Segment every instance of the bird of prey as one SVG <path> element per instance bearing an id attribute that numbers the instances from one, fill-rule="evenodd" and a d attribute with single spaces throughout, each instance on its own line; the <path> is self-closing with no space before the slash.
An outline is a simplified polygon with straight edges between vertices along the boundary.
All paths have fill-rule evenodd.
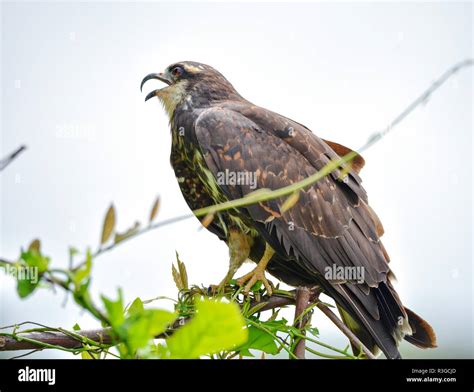
<path id="1" fill-rule="evenodd" d="M 265 277 L 265 271 L 292 286 L 318 286 L 335 301 L 344 322 L 372 352 L 377 353 L 381 350 L 387 358 L 400 358 L 398 344 L 403 339 L 421 348 L 436 347 L 436 337 L 430 325 L 414 312 L 404 307 L 392 284 L 393 277 L 389 265 L 389 257 L 380 239 L 383 233 L 382 225 L 370 206 L 359 175 L 365 161 L 359 156 L 350 167 L 341 167 L 312 185 L 300 191 L 298 200 L 288 209 L 282 207 L 287 198 L 276 199 L 218 213 L 206 228 L 228 244 L 230 258 L 229 271 L 223 282 L 228 281 L 247 258 L 257 263 L 253 271 L 237 280 L 247 291 L 258 281 L 262 281 L 270 295 L 271 287 Z M 165 83 L 165 87 L 150 92 L 144 101 L 157 96 L 169 117 L 172 138 L 171 163 L 186 202 L 192 210 L 243 197 L 260 189 L 278 189 L 300 181 L 312 175 L 331 161 L 351 151 L 345 146 L 319 138 L 303 125 L 288 118 L 255 105 L 243 98 L 223 75 L 209 65 L 188 61 L 169 65 L 164 72 L 148 74 L 142 81 L 141 88 L 147 80 L 155 79 Z M 353 280 L 344 274 L 328 275 L 328 271 L 349 271 L 354 268 L 363 271 L 362 279 Z"/>

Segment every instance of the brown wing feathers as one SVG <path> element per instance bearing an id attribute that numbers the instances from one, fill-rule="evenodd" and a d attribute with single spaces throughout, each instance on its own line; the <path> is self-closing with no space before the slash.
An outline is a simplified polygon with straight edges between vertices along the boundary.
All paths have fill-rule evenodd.
<path id="1" fill-rule="evenodd" d="M 291 263 L 297 263 L 339 303 L 350 316 L 362 324 L 389 358 L 399 357 L 395 338 L 400 334 L 400 318 L 406 318 L 406 314 L 395 292 L 388 281 L 389 268 L 386 253 L 378 238 L 384 232 L 379 220 L 367 204 L 367 197 L 357 173 L 365 163 L 360 156 L 345 182 L 340 181 L 338 172 L 326 177 L 310 187 L 300 192 L 300 197 L 295 206 L 281 214 L 279 209 L 285 199 L 279 199 L 247 207 L 243 210 L 255 223 L 255 227 L 268 242 Z M 321 169 L 329 160 L 347 152 L 348 148 L 329 141 L 330 147 L 304 127 L 276 114 L 252 107 L 245 109 L 245 115 L 225 108 L 215 108 L 206 110 L 195 123 L 196 136 L 208 167 L 215 175 L 224 169 L 257 172 L 258 188 L 276 189 L 297 182 Z M 333 265 L 365 267 L 365 284 L 327 282 L 324 278 L 325 268 Z M 253 191 L 247 185 L 221 187 L 228 198 L 235 199 Z M 225 154 L 235 146 L 234 154 Z M 292 132 L 290 137 L 286 131 L 289 127 Z"/>
<path id="2" fill-rule="evenodd" d="M 338 143 L 322 139 L 329 147 L 331 147 L 334 152 L 341 157 L 353 151 L 349 148 Z M 365 161 L 362 156 L 358 155 L 352 160 L 352 168 L 358 175 L 362 169 L 365 165 Z"/>

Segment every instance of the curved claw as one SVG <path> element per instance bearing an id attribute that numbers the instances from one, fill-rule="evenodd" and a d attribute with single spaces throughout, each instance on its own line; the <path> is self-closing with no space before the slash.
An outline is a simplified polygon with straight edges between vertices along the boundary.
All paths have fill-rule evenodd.
<path id="1" fill-rule="evenodd" d="M 254 284 L 261 280 L 269 296 L 273 295 L 272 294 L 272 288 L 269 282 L 265 276 L 265 271 L 258 268 L 258 265 L 256 268 L 247 274 L 238 279 L 237 280 L 237 285 L 241 286 L 245 285 L 243 292 L 247 295 L 249 293 Z"/>

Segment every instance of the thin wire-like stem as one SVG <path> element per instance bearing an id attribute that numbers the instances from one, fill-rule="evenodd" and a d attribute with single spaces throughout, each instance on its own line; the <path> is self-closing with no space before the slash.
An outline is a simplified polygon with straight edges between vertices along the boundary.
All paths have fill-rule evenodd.
<path id="1" fill-rule="evenodd" d="M 159 228 L 195 217 L 200 217 L 211 216 L 217 213 L 283 197 L 291 194 L 307 187 L 315 183 L 339 168 L 349 163 L 362 152 L 367 150 L 382 139 L 413 112 L 417 108 L 421 105 L 427 102 L 430 97 L 451 77 L 460 71 L 474 64 L 474 60 L 469 58 L 453 65 L 438 78 L 424 91 L 380 131 L 372 134 L 364 144 L 359 148 L 335 160 L 330 161 L 318 171 L 312 175 L 298 182 L 285 187 L 274 190 L 261 190 L 247 195 L 241 198 L 227 201 L 222 203 L 194 210 L 192 214 L 183 215 L 161 221 L 147 226 L 119 242 L 100 249 L 93 254 L 95 258 L 113 249 L 131 239 L 137 237 L 153 230 Z M 75 267 L 75 270 L 85 263 L 84 262 Z"/>
<path id="2" fill-rule="evenodd" d="M 21 146 L 16 149 L 16 150 L 11 153 L 6 157 L 0 160 L 0 171 L 4 170 L 7 166 L 25 150 L 26 150 L 26 146 L 24 145 Z"/>

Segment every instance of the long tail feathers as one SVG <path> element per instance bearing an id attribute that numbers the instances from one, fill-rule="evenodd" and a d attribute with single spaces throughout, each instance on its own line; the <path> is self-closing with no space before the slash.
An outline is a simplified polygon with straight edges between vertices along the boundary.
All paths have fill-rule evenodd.
<path id="1" fill-rule="evenodd" d="M 387 284 L 381 284 L 374 292 L 380 312 L 380 319 L 375 319 L 371 317 L 345 287 L 340 287 L 339 293 L 349 307 L 337 305 L 339 312 L 343 321 L 348 327 L 373 354 L 377 355 L 380 349 L 389 359 L 396 358 L 401 358 L 397 346 L 402 339 L 420 348 L 437 348 L 435 332 L 432 327 L 423 319 L 414 312 L 403 306 L 397 294 L 389 282 Z M 355 355 L 360 355 L 360 347 L 351 346 Z"/>
<path id="2" fill-rule="evenodd" d="M 375 344 L 385 355 L 389 359 L 399 359 L 401 358 L 396 341 L 392 334 L 393 331 L 387 326 L 387 320 L 375 319 L 371 317 L 357 299 L 353 298 L 349 291 L 341 284 L 338 291 L 348 305 L 346 309 L 350 309 L 355 314 L 350 314 L 350 319 L 359 321 L 359 332 L 357 329 L 353 330 L 356 335 L 364 344 L 368 344 L 368 348 L 375 353 L 374 345 L 367 336 L 368 333 Z"/>
<path id="3" fill-rule="evenodd" d="M 412 330 L 412 335 L 405 335 L 404 339 L 408 342 L 420 348 L 433 348 L 437 347 L 436 335 L 432 327 L 423 319 L 414 312 L 409 309 L 405 307 L 405 310 L 408 316 L 410 325 Z"/>
<path id="4" fill-rule="evenodd" d="M 404 339 L 408 342 L 422 349 L 437 347 L 436 336 L 432 327 L 423 319 L 414 312 L 405 307 L 405 311 L 408 317 L 410 327 L 412 331 L 412 335 L 405 335 Z M 341 306 L 337 305 L 338 310 L 344 323 L 376 357 L 380 352 L 379 346 L 373 336 L 369 332 L 361 323 L 354 320 Z M 351 344 L 354 355 L 360 355 L 361 353 L 360 347 Z M 397 358 L 397 354 L 392 351 L 387 357 Z M 387 355 L 386 348 L 383 352 Z"/>

